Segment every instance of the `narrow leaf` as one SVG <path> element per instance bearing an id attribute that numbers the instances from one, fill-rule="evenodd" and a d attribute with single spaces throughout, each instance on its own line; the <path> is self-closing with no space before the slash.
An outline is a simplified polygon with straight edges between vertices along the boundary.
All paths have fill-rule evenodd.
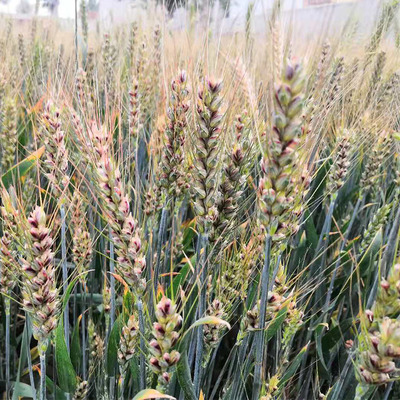
<path id="1" fill-rule="evenodd" d="M 76 386 L 76 373 L 73 366 L 69 355 L 64 336 L 63 319 L 60 317 L 60 321 L 56 330 L 55 339 L 55 351 L 57 370 L 58 376 L 58 380 L 60 384 L 60 388 L 67 393 L 74 393 Z"/>
<path id="2" fill-rule="evenodd" d="M 181 357 L 177 364 L 176 369 L 177 377 L 182 390 L 183 391 L 185 400 L 197 400 L 197 398 L 191 376 L 190 366 L 188 361 L 187 350 L 189 342 L 190 335 L 187 335 L 181 342 L 179 347 L 179 351 L 181 355 Z"/>
<path id="3" fill-rule="evenodd" d="M 306 353 L 308 346 L 308 344 L 302 348 L 295 358 L 291 363 L 280 380 L 278 384 L 278 388 L 280 389 L 284 387 L 285 383 L 294 376 L 296 372 L 299 367 L 304 355 Z"/>
<path id="4" fill-rule="evenodd" d="M 273 337 L 274 337 L 276 333 L 285 320 L 287 313 L 287 308 L 285 307 L 279 311 L 277 315 L 271 322 L 267 328 L 266 333 L 266 340 L 268 341 Z"/>
<path id="5" fill-rule="evenodd" d="M 185 333 L 185 335 L 192 329 L 199 326 L 204 325 L 225 325 L 228 329 L 232 329 L 229 323 L 220 318 L 213 316 L 208 316 L 199 319 L 193 323 L 190 327 Z"/>
<path id="6" fill-rule="evenodd" d="M 42 147 L 12 167 L 6 172 L 2 176 L 1 178 L 4 185 L 7 189 L 10 186 L 15 178 L 23 178 L 29 171 L 34 165 L 37 160 L 41 157 L 44 152 L 44 145 Z"/>
<path id="7" fill-rule="evenodd" d="M 71 355 L 71 360 L 75 369 L 75 371 L 79 371 L 80 365 L 82 355 L 80 339 L 80 335 L 79 326 L 82 318 L 82 314 L 78 318 L 73 331 L 71 339 L 71 347 L 70 351 Z"/>
<path id="8" fill-rule="evenodd" d="M 119 343 L 122 327 L 122 314 L 120 314 L 114 324 L 111 331 L 107 348 L 106 369 L 108 376 L 115 376 L 118 366 L 118 351 Z"/>
<path id="9" fill-rule="evenodd" d="M 21 397 L 25 397 L 32 398 L 34 397 L 34 394 L 30 385 L 20 382 L 11 382 L 13 385 L 13 391 L 12 389 L 13 395 L 13 399 L 17 399 Z"/>

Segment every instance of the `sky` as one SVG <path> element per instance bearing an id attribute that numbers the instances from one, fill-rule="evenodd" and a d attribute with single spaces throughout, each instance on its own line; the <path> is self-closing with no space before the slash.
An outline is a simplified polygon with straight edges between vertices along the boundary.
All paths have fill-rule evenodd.
<path id="1" fill-rule="evenodd" d="M 58 15 L 63 18 L 74 18 L 74 0 L 59 0 L 59 8 Z M 15 13 L 18 5 L 21 0 L 9 0 L 7 5 L 3 5 L 2 0 L 0 0 L 0 12 Z M 46 9 L 41 9 L 39 14 L 46 15 Z M 33 8 L 37 0 L 28 0 L 32 5 Z"/>

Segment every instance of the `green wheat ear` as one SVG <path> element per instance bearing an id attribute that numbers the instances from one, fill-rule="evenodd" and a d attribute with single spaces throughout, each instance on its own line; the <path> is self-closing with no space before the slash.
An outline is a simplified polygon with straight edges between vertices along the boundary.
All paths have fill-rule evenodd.
<path id="1" fill-rule="evenodd" d="M 167 122 L 165 130 L 165 139 L 162 155 L 160 169 L 160 181 L 163 191 L 163 195 L 165 199 L 170 198 L 177 202 L 184 197 L 188 186 L 187 177 L 185 173 L 185 153 L 184 149 L 187 133 L 187 120 L 189 109 L 189 94 L 186 71 L 180 71 L 176 78 L 174 78 L 171 84 L 171 92 L 170 99 L 167 110 Z"/>
<path id="2" fill-rule="evenodd" d="M 367 310 L 363 317 L 363 322 L 367 329 L 367 332 L 361 332 L 359 339 L 360 343 L 365 342 L 364 348 L 359 345 L 357 370 L 360 383 L 359 392 L 364 391 L 363 386 L 367 385 L 381 385 L 390 381 L 396 373 L 396 360 L 400 359 L 400 324 L 396 318 L 400 312 L 400 297 L 399 293 L 400 277 L 400 264 L 395 264 L 390 270 L 388 278 L 381 281 L 377 296 L 372 310 Z"/>
<path id="3" fill-rule="evenodd" d="M 72 252 L 77 274 L 82 276 L 80 279 L 82 284 L 85 284 L 86 277 L 83 273 L 89 270 L 93 257 L 93 240 L 90 235 L 87 225 L 86 212 L 82 197 L 82 196 L 76 188 L 72 200 L 73 209 L 72 207 L 71 225 L 73 245 L 72 243 Z"/>
<path id="4" fill-rule="evenodd" d="M 298 202 L 295 198 L 299 196 L 299 187 L 302 183 L 301 178 L 296 170 L 301 136 L 303 131 L 301 115 L 303 106 L 303 97 L 304 79 L 301 66 L 287 63 L 283 71 L 281 80 L 274 92 L 274 103 L 273 126 L 270 136 L 268 152 L 263 157 L 261 163 L 261 176 L 258 189 L 258 201 L 260 212 L 260 220 L 276 242 L 288 239 L 297 229 L 295 222 L 292 217 Z"/>
<path id="5" fill-rule="evenodd" d="M 1 166 L 3 174 L 10 169 L 15 163 L 17 150 L 18 136 L 17 125 L 18 121 L 17 112 L 17 105 L 15 100 L 7 96 L 4 101 L 4 108 L 2 107 L 3 114 L 2 119 L 2 127 L 0 133 L 1 145 L 2 149 Z"/>
<path id="6" fill-rule="evenodd" d="M 201 230 L 205 230 L 216 216 L 217 211 L 215 204 L 214 198 L 217 194 L 218 175 L 218 156 L 219 142 L 221 135 L 221 123 L 223 116 L 221 113 L 222 99 L 221 94 L 222 86 L 222 82 L 206 79 L 204 86 L 199 89 L 197 97 L 197 103 L 196 107 L 197 115 L 196 148 L 195 146 L 193 177 L 195 181 L 193 186 L 194 198 L 193 204 L 195 212 L 199 217 L 199 225 Z"/>
<path id="7" fill-rule="evenodd" d="M 78 385 L 72 398 L 74 400 L 85 400 L 87 396 L 88 392 L 88 382 L 86 381 L 81 381 Z"/>

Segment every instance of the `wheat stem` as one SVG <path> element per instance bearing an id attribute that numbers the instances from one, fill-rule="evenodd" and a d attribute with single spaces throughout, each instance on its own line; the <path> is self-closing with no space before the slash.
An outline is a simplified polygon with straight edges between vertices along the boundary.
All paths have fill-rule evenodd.
<path id="1" fill-rule="evenodd" d="M 60 205 L 61 229 L 61 246 L 62 266 L 63 288 L 63 292 L 65 296 L 67 290 L 68 284 L 68 276 L 67 263 L 66 252 L 67 254 L 66 247 L 66 218 L 64 205 Z M 69 351 L 70 347 L 69 334 L 70 333 L 69 326 L 69 304 L 70 303 L 66 302 L 64 312 L 64 331 L 65 339 L 68 351 Z"/>
<path id="2" fill-rule="evenodd" d="M 259 325 L 259 331 L 256 332 L 254 336 L 255 366 L 254 372 L 253 395 L 253 400 L 258 400 L 261 388 L 262 368 L 264 349 L 264 345 L 265 331 L 264 333 L 267 302 L 269 283 L 270 264 L 271 244 L 271 236 L 267 234 L 265 246 L 264 263 L 261 278 L 260 312 Z"/>
<path id="3" fill-rule="evenodd" d="M 144 389 L 146 385 L 146 363 L 145 354 L 146 350 L 145 337 L 144 314 L 143 316 L 143 304 L 141 300 L 137 300 L 137 304 L 139 320 L 140 342 L 140 390 L 144 390 Z"/>
<path id="4" fill-rule="evenodd" d="M 124 385 L 126 373 L 124 370 L 123 372 L 121 372 L 119 383 L 119 398 L 120 400 L 124 400 Z"/>
<path id="5" fill-rule="evenodd" d="M 40 400 L 46 400 L 46 355 L 47 343 L 39 342 L 40 367 Z"/>
<path id="6" fill-rule="evenodd" d="M 77 0 L 75 0 L 74 9 L 75 16 L 74 27 L 74 34 L 75 54 L 75 61 L 76 71 L 77 71 L 79 67 L 78 48 L 78 7 Z"/>
<path id="7" fill-rule="evenodd" d="M 109 231 L 109 247 L 110 255 L 109 253 L 110 261 L 110 265 L 109 265 L 111 277 L 110 275 L 110 289 L 111 293 L 110 306 L 110 323 L 109 327 L 108 338 L 114 324 L 115 318 L 115 278 L 113 274 L 115 273 L 114 252 L 114 246 L 112 232 L 110 226 Z"/>
<path id="8" fill-rule="evenodd" d="M 329 206 L 319 238 L 317 246 L 315 253 L 318 257 L 312 265 L 311 272 L 311 276 L 321 273 L 320 269 L 324 264 L 326 257 L 326 250 L 328 245 L 329 239 L 329 235 L 331 228 L 332 218 L 336 203 L 336 194 L 332 199 Z M 316 294 L 314 300 L 314 306 L 315 308 L 320 300 L 320 294 Z"/>
<path id="9" fill-rule="evenodd" d="M 83 281 L 81 284 L 82 296 L 82 312 L 81 329 L 82 351 L 82 371 L 83 381 L 87 381 L 86 360 L 86 314 L 85 310 L 86 304 L 86 285 Z"/>
<path id="10" fill-rule="evenodd" d="M 6 341 L 5 345 L 6 355 L 6 398 L 8 398 L 10 390 L 10 322 L 11 318 L 10 311 L 11 306 L 9 298 L 5 298 L 4 302 L 5 307 L 6 323 Z"/>
<path id="11" fill-rule="evenodd" d="M 115 398 L 115 377 L 113 376 L 110 377 L 109 386 L 109 399 L 114 400 Z"/>
<path id="12" fill-rule="evenodd" d="M 386 270 L 389 264 L 389 262 L 393 264 L 394 255 L 396 251 L 398 244 L 398 236 L 400 224 L 400 207 L 396 214 L 395 220 L 393 222 L 392 228 L 390 233 L 387 246 L 384 253 L 381 268 L 382 276 L 386 276 Z M 379 280 L 379 270 L 377 267 L 374 272 L 373 283 L 372 287 L 369 294 L 366 307 L 367 309 L 371 308 L 376 296 Z"/>
<path id="13" fill-rule="evenodd" d="M 157 242 L 157 255 L 156 266 L 154 272 L 154 291 L 156 297 L 160 270 L 160 263 L 162 246 L 166 228 L 167 212 L 167 202 L 166 202 L 162 210 L 160 225 L 158 233 Z"/>
<path id="14" fill-rule="evenodd" d="M 336 277 L 340 265 L 342 253 L 348 240 L 350 233 L 360 208 L 364 202 L 364 198 L 359 198 L 354 208 L 350 221 L 343 239 L 340 246 L 338 258 L 335 264 L 334 270 L 332 275 L 330 284 L 328 290 L 324 308 L 324 313 L 327 313 L 328 311 Z"/>
<path id="15" fill-rule="evenodd" d="M 33 396 L 33 400 L 36 400 L 36 394 L 35 383 L 33 373 L 32 362 L 31 357 L 30 346 L 30 342 L 31 334 L 29 329 L 30 327 L 30 320 L 29 315 L 27 312 L 25 315 L 25 326 L 24 331 L 26 328 L 26 334 L 25 338 L 26 342 L 26 347 L 27 355 L 26 353 L 28 367 L 30 384 Z"/>
<path id="16" fill-rule="evenodd" d="M 197 255 L 197 276 L 200 276 L 199 289 L 198 295 L 199 299 L 197 313 L 197 318 L 202 318 L 205 312 L 206 306 L 206 289 L 205 285 L 208 274 L 207 261 L 207 251 L 208 237 L 207 233 L 199 235 L 199 247 L 200 251 Z M 203 324 L 197 328 L 196 337 L 196 352 L 194 376 L 194 386 L 196 395 L 199 396 L 200 390 L 202 370 L 202 366 L 204 347 L 204 331 Z"/>

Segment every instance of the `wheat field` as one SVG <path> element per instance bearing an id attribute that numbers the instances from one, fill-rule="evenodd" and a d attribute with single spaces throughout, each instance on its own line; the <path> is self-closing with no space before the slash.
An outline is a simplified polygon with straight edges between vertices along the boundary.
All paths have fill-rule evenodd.
<path id="1" fill-rule="evenodd" d="M 150 1 L 135 22 L 89 25 L 87 0 L 78 1 L 76 26 L 62 26 L 57 20 L 35 16 L 21 24 L 14 18 L 1 16 L 0 33 L 0 387 L 1 399 L 52 399 L 301 400 L 400 399 L 400 156 L 400 63 L 399 0 L 380 1 L 371 29 L 359 31 L 357 17 L 351 14 L 342 28 L 304 38 L 282 9 L 280 0 L 266 13 L 264 31 L 255 30 L 251 2 L 248 8 L 243 29 L 233 32 L 219 31 L 206 2 L 202 9 L 189 2 L 183 28 L 171 28 L 168 11 Z"/>

